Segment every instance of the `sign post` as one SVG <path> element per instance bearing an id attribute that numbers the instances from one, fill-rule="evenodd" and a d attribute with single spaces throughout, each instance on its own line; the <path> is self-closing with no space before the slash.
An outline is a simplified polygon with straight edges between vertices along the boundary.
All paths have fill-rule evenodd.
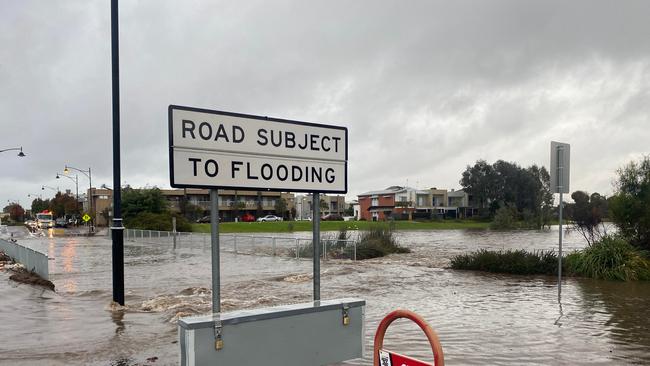
<path id="1" fill-rule="evenodd" d="M 168 109 L 170 181 L 173 188 L 197 188 L 210 189 L 211 213 L 212 293 L 215 348 L 218 352 L 224 347 L 220 301 L 220 279 L 218 189 L 247 189 L 256 190 L 313 193 L 313 290 L 314 306 L 320 306 L 320 193 L 347 193 L 348 130 L 344 127 L 327 125 L 235 113 L 171 105 Z"/>
<path id="2" fill-rule="evenodd" d="M 570 163 L 570 145 L 565 143 L 551 141 L 551 159 L 550 180 L 552 193 L 559 193 L 559 242 L 558 265 L 558 301 L 560 301 L 561 291 L 562 261 L 563 219 L 563 193 L 569 193 Z"/>

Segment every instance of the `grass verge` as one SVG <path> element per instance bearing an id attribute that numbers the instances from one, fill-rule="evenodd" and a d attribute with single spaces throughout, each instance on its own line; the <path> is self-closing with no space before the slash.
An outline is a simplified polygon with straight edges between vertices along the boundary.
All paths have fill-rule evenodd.
<path id="1" fill-rule="evenodd" d="M 308 221 L 284 221 L 282 222 L 228 222 L 219 224 L 219 230 L 223 233 L 275 233 L 301 231 L 312 231 L 312 223 Z M 470 229 L 485 229 L 489 228 L 490 223 L 486 222 L 471 220 L 440 220 L 438 221 L 394 221 L 394 227 L 398 230 L 447 230 Z M 378 227 L 386 226 L 385 222 L 356 221 L 321 221 L 321 231 L 358 230 L 371 230 Z M 192 231 L 206 233 L 210 232 L 210 224 L 192 224 Z"/>

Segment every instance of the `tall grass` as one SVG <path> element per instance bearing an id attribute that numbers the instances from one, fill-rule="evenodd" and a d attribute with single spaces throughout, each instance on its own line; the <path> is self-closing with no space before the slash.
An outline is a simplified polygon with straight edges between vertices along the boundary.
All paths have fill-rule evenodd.
<path id="1" fill-rule="evenodd" d="M 541 251 L 529 252 L 521 250 L 491 251 L 483 249 L 475 252 L 456 256 L 451 261 L 451 268 L 463 270 L 474 270 L 498 273 L 518 274 L 523 275 L 541 274 L 550 275 L 557 272 L 557 254 L 553 251 Z"/>
<path id="2" fill-rule="evenodd" d="M 639 251 L 622 238 L 617 236 L 604 236 L 601 240 L 596 242 L 590 246 L 579 252 L 575 252 L 567 256 L 566 262 L 568 272 L 578 274 L 587 277 L 600 279 L 625 281 L 634 280 L 650 280 L 650 263 L 643 253 Z"/>
<path id="3" fill-rule="evenodd" d="M 609 280 L 627 281 L 632 280 L 650 280 L 650 261 L 644 253 L 639 251 L 620 237 L 606 236 L 584 250 L 574 252 L 564 257 L 563 262 L 563 272 L 567 275 Z M 451 268 L 462 270 L 474 270 L 490 272 L 526 275 L 553 275 L 557 273 L 557 254 L 553 251 L 542 251 L 528 252 L 524 250 L 514 250 L 498 251 L 480 250 L 472 253 L 455 256 L 451 261 Z"/>
<path id="4" fill-rule="evenodd" d="M 357 246 L 357 259 L 367 259 L 386 256 L 386 255 L 396 253 L 409 253 L 410 249 L 401 246 L 397 241 L 394 235 L 395 231 L 393 225 L 378 225 L 380 226 L 375 226 L 361 232 Z"/>

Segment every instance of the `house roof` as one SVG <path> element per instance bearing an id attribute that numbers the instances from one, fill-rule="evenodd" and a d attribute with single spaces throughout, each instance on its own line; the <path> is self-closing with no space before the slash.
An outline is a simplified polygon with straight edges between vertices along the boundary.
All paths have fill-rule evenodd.
<path id="1" fill-rule="evenodd" d="M 462 190 L 459 190 L 455 191 L 449 191 L 448 193 L 448 197 L 452 198 L 457 197 L 464 197 L 466 194 L 467 193 Z"/>
<path id="2" fill-rule="evenodd" d="M 371 191 L 360 194 L 357 196 L 371 196 L 375 195 L 394 194 L 409 191 L 415 191 L 415 189 L 411 187 L 397 186 L 391 186 L 383 190 Z"/>

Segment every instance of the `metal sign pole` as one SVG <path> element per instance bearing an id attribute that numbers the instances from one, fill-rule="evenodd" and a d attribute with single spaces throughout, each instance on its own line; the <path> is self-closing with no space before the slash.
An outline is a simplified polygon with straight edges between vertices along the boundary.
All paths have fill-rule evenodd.
<path id="1" fill-rule="evenodd" d="M 563 211 L 563 194 L 564 193 L 560 192 L 559 216 L 559 244 L 558 267 L 558 301 L 560 301 L 561 291 L 562 265 L 562 249 L 563 229 L 562 225 Z"/>
<path id="2" fill-rule="evenodd" d="M 212 313 L 220 313 L 221 310 L 220 305 L 220 262 L 218 222 L 219 222 L 218 193 L 218 189 L 210 189 L 210 199 L 211 215 L 210 219 L 211 229 L 211 247 L 212 269 Z"/>
<path id="3" fill-rule="evenodd" d="M 312 241 L 313 251 L 313 298 L 315 302 L 320 300 L 320 193 L 313 193 L 312 197 L 313 209 L 312 221 L 313 227 L 313 237 Z"/>
<path id="4" fill-rule="evenodd" d="M 560 196 L 559 209 L 559 242 L 558 265 L 558 302 L 562 301 L 561 300 L 561 291 L 562 269 L 562 249 L 563 229 L 562 225 L 563 213 L 563 206 L 564 176 L 564 147 L 560 144 L 557 148 L 557 190 Z"/>
<path id="5" fill-rule="evenodd" d="M 111 3 L 112 77 L 112 89 L 113 165 L 113 223 L 111 229 L 112 251 L 113 291 L 113 301 L 123 306 L 125 304 L 124 285 L 124 238 L 123 240 L 124 229 L 121 216 L 121 182 L 120 137 L 120 115 L 119 92 L 119 57 L 118 0 L 112 0 Z M 92 193 L 91 172 L 89 167 L 88 172 L 90 185 L 89 198 L 91 215 L 93 214 L 92 207 L 92 201 L 93 197 Z M 91 231 L 93 222 L 92 220 L 89 229 Z"/>

